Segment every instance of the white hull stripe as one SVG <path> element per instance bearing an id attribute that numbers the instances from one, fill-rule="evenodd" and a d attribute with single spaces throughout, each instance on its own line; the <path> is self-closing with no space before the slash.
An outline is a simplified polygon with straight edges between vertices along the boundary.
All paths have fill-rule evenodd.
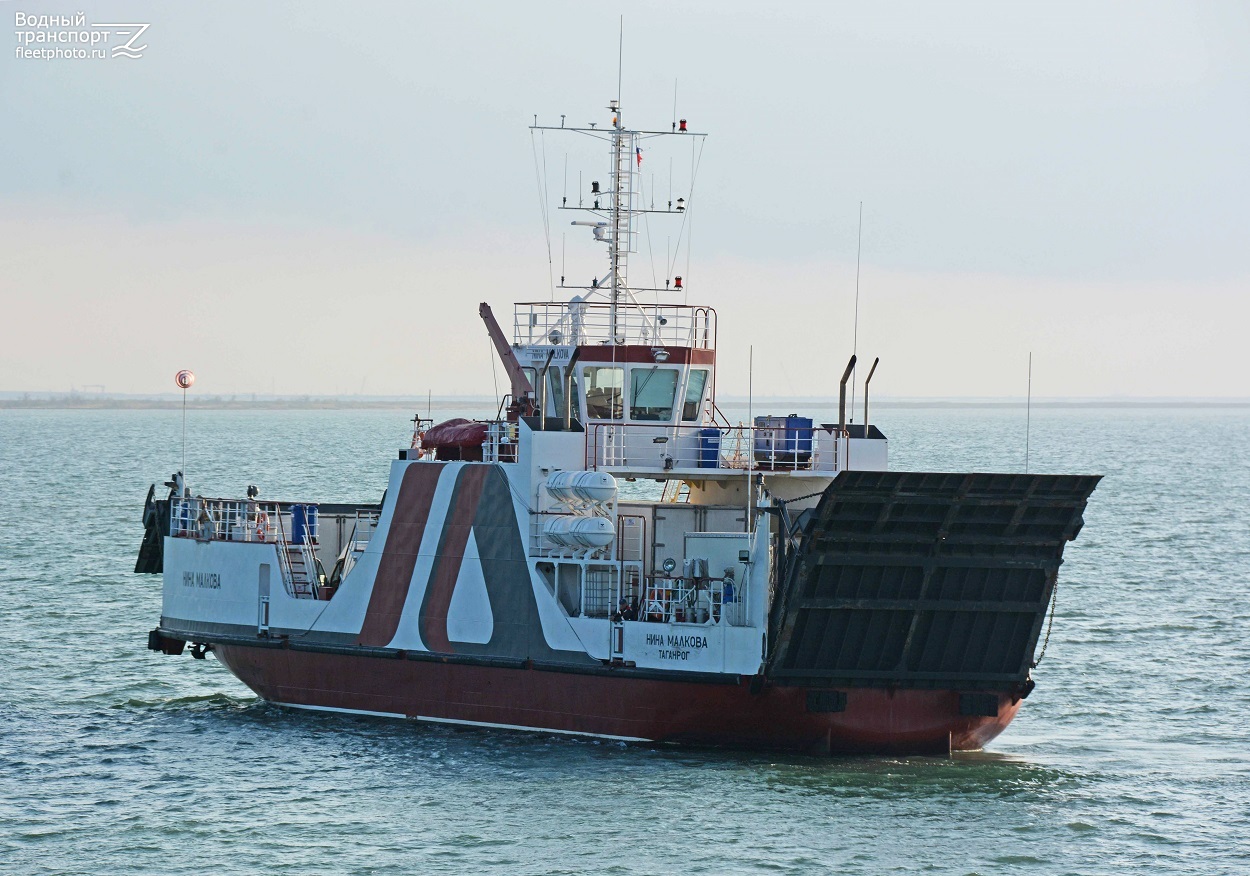
<path id="1" fill-rule="evenodd" d="M 425 716 L 409 716 L 399 713 L 395 713 L 334 707 L 305 704 L 272 702 L 278 706 L 306 710 L 388 718 L 409 719 L 425 722 L 508 730 L 576 736 L 626 742 L 649 742 L 654 741 L 643 737 L 636 737 L 520 725 Z"/>

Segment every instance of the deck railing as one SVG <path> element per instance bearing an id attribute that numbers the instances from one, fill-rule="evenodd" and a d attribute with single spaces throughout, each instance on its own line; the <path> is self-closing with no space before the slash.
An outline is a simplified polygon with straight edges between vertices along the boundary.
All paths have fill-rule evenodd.
<path id="1" fill-rule="evenodd" d="M 514 343 L 521 345 L 594 345 L 611 343 L 714 350 L 716 346 L 716 311 L 711 307 L 680 305 L 637 305 L 631 302 L 615 305 L 599 302 L 525 302 L 516 304 L 514 314 Z"/>
<path id="2" fill-rule="evenodd" d="M 735 626 L 746 625 L 745 588 L 732 579 L 714 579 L 698 580 L 653 576 L 648 581 L 645 596 L 638 609 L 638 621 L 701 624 L 722 622 Z"/>
<path id="3" fill-rule="evenodd" d="M 626 423 L 600 423 L 591 425 L 586 434 L 586 469 L 622 469 L 663 472 L 709 472 L 717 470 L 836 473 L 845 465 L 846 439 L 838 430 L 819 427 L 796 428 L 737 426 L 726 427 L 653 425 Z"/>
<path id="4" fill-rule="evenodd" d="M 170 536 L 210 540 L 259 542 L 277 542 L 289 527 L 291 515 L 289 508 L 284 510 L 281 504 L 273 502 L 195 497 L 173 498 L 170 505 L 171 521 Z M 314 522 L 311 536 L 316 537 Z M 285 515 L 287 527 L 283 526 Z"/>

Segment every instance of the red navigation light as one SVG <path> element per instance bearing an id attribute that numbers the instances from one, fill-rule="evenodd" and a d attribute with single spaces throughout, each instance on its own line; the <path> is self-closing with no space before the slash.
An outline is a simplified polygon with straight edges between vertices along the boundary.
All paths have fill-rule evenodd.
<path id="1" fill-rule="evenodd" d="M 687 120 L 683 118 L 679 122 L 679 132 L 687 132 Z"/>
<path id="2" fill-rule="evenodd" d="M 677 275 L 674 279 L 674 285 L 676 289 L 682 289 L 682 277 Z"/>

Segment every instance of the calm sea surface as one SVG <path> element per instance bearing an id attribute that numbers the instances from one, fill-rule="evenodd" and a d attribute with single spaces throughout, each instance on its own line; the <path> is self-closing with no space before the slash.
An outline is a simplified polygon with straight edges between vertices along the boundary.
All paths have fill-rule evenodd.
<path id="1" fill-rule="evenodd" d="M 1250 413 L 1245 410 L 1047 410 L 1033 412 L 1032 470 L 1105 474 L 1061 572 L 1057 619 L 1035 692 L 991 750 L 952 757 L 822 759 L 653 748 L 285 711 L 260 702 L 217 663 L 150 654 L 144 639 L 160 614 L 160 579 L 132 574 L 145 491 L 179 467 L 179 414 L 174 411 L 0 411 L 0 872 L 28 874 L 785 873 L 1250 873 Z M 236 495 L 255 482 L 270 499 L 377 500 L 390 460 L 409 435 L 403 412 L 192 412 L 187 467 L 196 492 Z M 892 409 L 880 404 L 874 418 L 890 437 L 893 468 L 936 470 L 1019 470 L 1023 461 L 1023 416 L 1018 411 Z"/>

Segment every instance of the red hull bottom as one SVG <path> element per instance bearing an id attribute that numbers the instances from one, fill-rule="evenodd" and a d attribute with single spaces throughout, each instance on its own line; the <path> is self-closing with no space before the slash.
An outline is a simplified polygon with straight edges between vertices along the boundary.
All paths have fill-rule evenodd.
<path id="1" fill-rule="evenodd" d="M 997 717 L 960 715 L 960 692 L 945 690 L 846 688 L 844 711 L 809 712 L 806 689 L 752 684 L 751 678 L 734 685 L 493 667 L 216 644 L 214 653 L 242 682 L 266 700 L 285 705 L 396 716 L 430 721 L 586 735 L 627 740 L 821 753 L 941 753 L 980 749 L 1008 725 L 1020 707 L 1020 700 L 1000 694 Z"/>

